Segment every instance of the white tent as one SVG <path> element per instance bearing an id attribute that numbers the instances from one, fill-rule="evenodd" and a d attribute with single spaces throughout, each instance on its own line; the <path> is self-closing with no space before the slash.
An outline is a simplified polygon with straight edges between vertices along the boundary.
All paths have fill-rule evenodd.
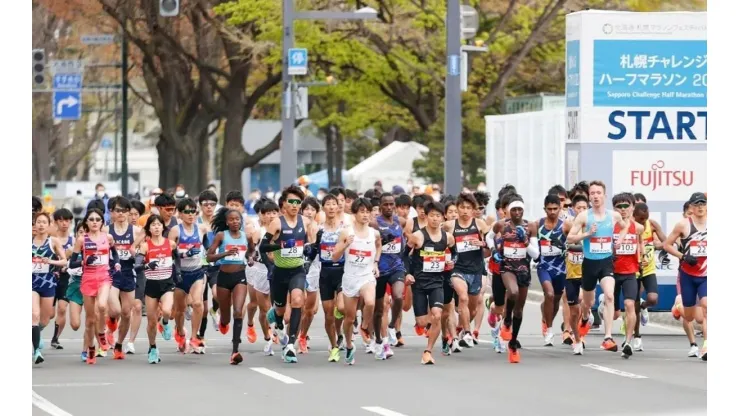
<path id="1" fill-rule="evenodd" d="M 424 158 L 429 149 L 425 146 L 415 142 L 401 142 L 395 141 L 390 144 L 355 166 L 347 172 L 345 179 L 346 185 L 349 189 L 353 189 L 362 192 L 373 187 L 374 183 L 379 180 L 382 182 L 384 189 L 389 190 L 395 185 L 405 186 L 408 180 L 412 179 L 415 183 L 419 180 L 413 175 L 413 160 Z"/>

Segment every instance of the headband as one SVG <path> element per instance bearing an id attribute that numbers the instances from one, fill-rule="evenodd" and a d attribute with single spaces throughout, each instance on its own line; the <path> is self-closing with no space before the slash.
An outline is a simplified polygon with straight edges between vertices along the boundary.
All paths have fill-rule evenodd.
<path id="1" fill-rule="evenodd" d="M 520 201 L 515 201 L 511 203 L 510 203 L 508 207 L 508 210 L 510 210 L 514 208 L 522 208 L 520 209 L 524 210 L 524 203 Z"/>

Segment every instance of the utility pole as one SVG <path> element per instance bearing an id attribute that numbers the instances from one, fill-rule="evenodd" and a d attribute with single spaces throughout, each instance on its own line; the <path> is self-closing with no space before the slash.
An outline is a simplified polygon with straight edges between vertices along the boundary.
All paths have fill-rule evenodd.
<path id="1" fill-rule="evenodd" d="M 122 196 L 128 197 L 128 121 L 128 84 L 127 80 L 128 60 L 128 44 L 125 27 L 125 25 L 122 29 L 121 48 L 121 75 L 122 83 L 121 88 L 122 92 L 121 107 L 122 118 L 121 125 L 122 125 L 121 144 L 121 189 Z"/>
<path id="2" fill-rule="evenodd" d="M 445 84 L 445 126 L 444 177 L 444 193 L 454 195 L 459 194 L 462 189 L 462 121 L 460 72 L 461 64 L 460 56 L 461 50 L 461 17 L 460 0 L 447 0 L 446 31 L 447 69 Z"/>
<path id="3" fill-rule="evenodd" d="M 294 121 L 293 100 L 292 77 L 289 73 L 289 50 L 294 47 L 294 7 L 293 0 L 283 0 L 283 16 L 282 75 L 282 88 L 283 92 L 282 99 L 283 106 L 281 139 L 280 152 L 280 187 L 288 186 L 293 183 L 297 174 L 297 155 L 294 132 Z"/>

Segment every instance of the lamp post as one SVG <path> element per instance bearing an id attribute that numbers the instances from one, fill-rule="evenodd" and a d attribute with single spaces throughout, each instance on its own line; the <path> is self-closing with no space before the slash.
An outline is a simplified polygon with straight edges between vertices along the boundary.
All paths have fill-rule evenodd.
<path id="1" fill-rule="evenodd" d="M 283 0 L 283 34 L 282 55 L 283 59 L 282 70 L 282 121 L 281 144 L 280 173 L 280 186 L 288 186 L 292 184 L 297 175 L 297 152 L 294 133 L 295 127 L 295 116 L 292 103 L 294 84 L 288 69 L 289 64 L 288 51 L 294 47 L 294 20 L 372 20 L 377 19 L 378 14 L 376 10 L 369 7 L 350 12 L 336 11 L 294 11 L 294 0 Z"/>

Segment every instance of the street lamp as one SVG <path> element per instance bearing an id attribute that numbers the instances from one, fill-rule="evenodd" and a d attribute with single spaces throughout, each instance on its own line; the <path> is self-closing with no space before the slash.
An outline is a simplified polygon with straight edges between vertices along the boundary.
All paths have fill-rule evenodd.
<path id="1" fill-rule="evenodd" d="M 346 12 L 340 11 L 294 11 L 294 0 L 283 0 L 283 34 L 282 55 L 283 59 L 282 70 L 282 89 L 283 93 L 282 108 L 281 156 L 280 163 L 280 186 L 290 186 L 297 175 L 297 154 L 294 135 L 295 125 L 295 115 L 292 104 L 293 80 L 288 70 L 289 62 L 288 52 L 294 45 L 294 20 L 374 20 L 378 18 L 378 13 L 374 8 L 364 7 L 355 11 Z M 327 81 L 330 85 L 332 81 Z"/>

